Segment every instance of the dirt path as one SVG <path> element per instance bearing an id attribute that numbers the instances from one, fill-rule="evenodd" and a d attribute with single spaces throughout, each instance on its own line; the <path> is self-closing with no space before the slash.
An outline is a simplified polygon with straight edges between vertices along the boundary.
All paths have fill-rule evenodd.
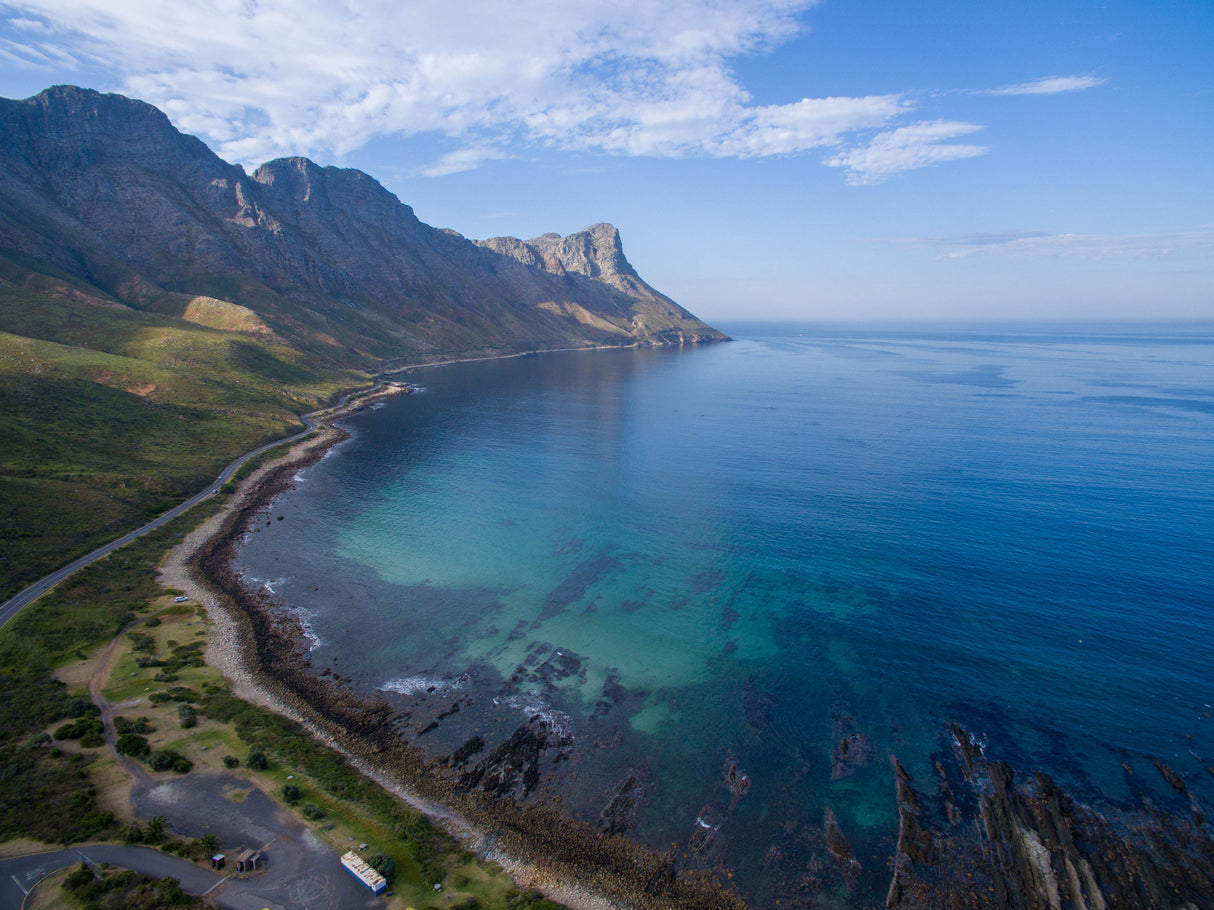
<path id="1" fill-rule="evenodd" d="M 115 706 L 108 701 L 103 694 L 105 686 L 112 673 L 113 664 L 128 627 L 120 631 L 98 656 L 97 664 L 90 678 L 88 688 L 90 699 L 99 709 L 107 745 L 113 753 L 119 766 L 132 778 L 136 784 L 145 783 L 150 779 L 150 774 L 138 761 L 128 756 L 118 754 L 116 750 L 117 734 L 114 726 Z"/>

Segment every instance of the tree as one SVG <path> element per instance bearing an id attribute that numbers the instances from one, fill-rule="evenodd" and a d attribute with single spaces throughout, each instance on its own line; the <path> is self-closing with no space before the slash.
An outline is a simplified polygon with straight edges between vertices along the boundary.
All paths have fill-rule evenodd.
<path id="1" fill-rule="evenodd" d="M 205 859 L 208 858 L 218 852 L 222 845 L 221 841 L 218 835 L 209 831 L 199 838 L 197 842 Z"/>
<path id="2" fill-rule="evenodd" d="M 143 838 L 146 843 L 158 843 L 165 839 L 167 832 L 167 819 L 163 816 L 155 816 L 146 823 L 143 829 Z"/>

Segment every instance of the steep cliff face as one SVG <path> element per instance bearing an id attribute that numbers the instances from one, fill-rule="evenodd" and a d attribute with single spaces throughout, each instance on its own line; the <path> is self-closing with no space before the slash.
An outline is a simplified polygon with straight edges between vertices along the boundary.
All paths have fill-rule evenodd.
<path id="1" fill-rule="evenodd" d="M 288 342 L 335 363 L 364 367 L 386 359 L 585 345 L 711 341 L 725 338 L 643 282 L 624 257 L 617 230 L 602 224 L 563 238 L 551 234 L 526 242 L 503 237 L 481 243 L 424 224 L 396 197 L 363 172 L 319 166 L 303 157 L 270 161 L 251 175 L 219 159 L 199 139 L 179 133 L 161 112 L 143 102 L 62 85 L 21 102 L 0 99 L 0 252 L 36 271 L 58 271 L 85 280 L 128 306 L 180 317 L 191 299 L 202 295 L 249 308 Z"/>

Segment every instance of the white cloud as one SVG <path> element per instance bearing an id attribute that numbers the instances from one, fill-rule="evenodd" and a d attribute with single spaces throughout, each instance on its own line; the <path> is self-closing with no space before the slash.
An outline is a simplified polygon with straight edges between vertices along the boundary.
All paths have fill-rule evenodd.
<path id="1" fill-rule="evenodd" d="M 60 47 L 117 75 L 122 90 L 163 108 L 182 129 L 202 135 L 224 156 L 248 163 L 276 154 L 343 155 L 377 136 L 437 133 L 479 153 L 456 151 L 454 161 L 495 156 L 487 149 L 509 142 L 647 155 L 760 154 L 803 150 L 872 123 L 889 104 L 881 99 L 824 99 L 825 115 L 806 118 L 798 105 L 757 109 L 730 71 L 728 60 L 776 45 L 803 30 L 798 17 L 817 0 L 681 0 L 659 4 L 641 0 L 416 0 L 201 0 L 184 4 L 148 0 L 21 0 L 3 5 L 23 26 L 29 60 Z M 846 117 L 848 101 L 854 102 L 857 120 Z"/>
<path id="2" fill-rule="evenodd" d="M 996 95 L 1048 95 L 1079 91 L 1103 85 L 1108 81 L 1103 78 L 1089 75 L 1069 76 L 1049 77 L 990 90 L 989 94 Z"/>
<path id="3" fill-rule="evenodd" d="M 466 147 L 443 155 L 436 161 L 420 170 L 421 174 L 425 176 L 444 176 L 474 169 L 486 161 L 503 159 L 506 155 L 500 150 L 489 147 Z"/>
<path id="4" fill-rule="evenodd" d="M 895 175 L 911 170 L 944 162 L 978 156 L 987 153 L 989 147 L 976 145 L 948 144 L 946 140 L 969 134 L 982 128 L 978 125 L 962 122 L 938 120 L 920 122 L 878 134 L 869 143 L 843 152 L 827 160 L 829 166 L 847 168 L 848 182 L 857 185 L 875 184 Z"/>
<path id="5" fill-rule="evenodd" d="M 378 137 L 437 136 L 451 151 L 414 171 L 441 176 L 538 148 L 626 155 L 740 157 L 795 155 L 822 148 L 845 149 L 827 163 L 846 168 L 851 183 L 873 183 L 914 168 L 981 154 L 986 148 L 945 142 L 979 127 L 938 120 L 894 128 L 917 105 L 904 94 L 816 98 L 769 106 L 755 101 L 733 72 L 732 61 L 773 48 L 805 31 L 802 17 L 818 0 L 456 0 L 0 0 L 21 43 L 0 44 L 0 57 L 33 68 L 113 72 L 117 89 L 161 107 L 179 128 L 202 136 L 222 157 L 251 166 L 278 155 L 303 155 L 336 161 Z M 998 90 L 1006 94 L 1075 90 L 1099 82 L 1092 77 L 1061 77 Z"/>
<path id="6" fill-rule="evenodd" d="M 799 17 L 817 0 L 680 0 L 659 4 L 646 0 L 441 0 L 203 0 L 183 4 L 145 0 L 28 0 L 3 5 L 20 15 L 28 41 L 27 59 L 67 49 L 83 60 L 118 74 L 122 90 L 163 108 L 182 129 L 202 135 L 225 157 L 250 164 L 281 153 L 340 157 L 378 136 L 431 133 L 446 136 L 456 149 L 426 170 L 447 174 L 528 144 L 560 149 L 671 157 L 693 155 L 749 157 L 788 154 L 840 144 L 858 131 L 880 129 L 912 106 L 898 95 L 804 99 L 792 104 L 757 105 L 735 78 L 728 61 L 775 46 L 803 31 Z"/>
<path id="7" fill-rule="evenodd" d="M 1091 260 L 1132 259 L 1138 260 L 1197 257 L 1205 261 L 1214 256 L 1214 230 L 1206 228 L 1184 231 L 1129 234 L 1050 234 L 1042 232 L 1017 232 L 963 235 L 950 237 L 903 239 L 891 241 L 898 244 L 940 249 L 944 259 L 961 259 L 980 254 L 1001 255 L 1031 258 L 1054 258 Z"/>

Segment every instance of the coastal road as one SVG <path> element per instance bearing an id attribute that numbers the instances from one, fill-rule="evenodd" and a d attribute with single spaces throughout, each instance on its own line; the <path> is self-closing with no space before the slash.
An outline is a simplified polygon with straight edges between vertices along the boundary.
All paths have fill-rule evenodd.
<path id="1" fill-rule="evenodd" d="M 308 436 L 317 428 L 316 417 L 344 406 L 352 395 L 365 393 L 366 389 L 345 394 L 335 405 L 300 416 L 306 429 L 292 436 L 266 444 L 240 456 L 223 469 L 215 480 L 201 492 L 139 528 L 103 546 L 38 580 L 0 605 L 0 629 L 25 606 L 77 571 L 176 518 L 189 509 L 217 494 L 220 488 L 248 460 L 276 447 L 291 444 Z"/>
<path id="2" fill-rule="evenodd" d="M 94 867 L 103 863 L 132 870 L 157 878 L 171 876 L 177 879 L 186 892 L 202 896 L 225 882 L 226 878 L 185 860 L 148 847 L 106 844 L 102 845 L 82 845 L 63 850 L 26 856 L 0 859 L 0 910 L 20 910 L 28 894 L 43 877 L 55 871 L 85 862 Z M 234 906 L 221 901 L 220 906 Z"/>

